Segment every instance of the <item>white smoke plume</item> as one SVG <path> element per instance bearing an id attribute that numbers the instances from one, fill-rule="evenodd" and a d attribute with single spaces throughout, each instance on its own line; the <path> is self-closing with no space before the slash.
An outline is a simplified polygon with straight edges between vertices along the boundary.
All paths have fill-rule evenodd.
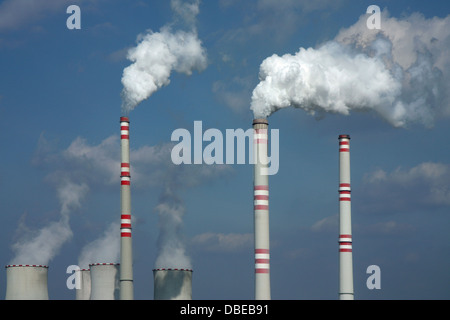
<path id="1" fill-rule="evenodd" d="M 190 165 L 184 166 L 176 166 L 172 164 L 165 168 L 164 186 L 158 204 L 155 209 L 159 219 L 158 227 L 159 233 L 157 243 L 157 257 L 155 263 L 155 268 L 182 268 L 191 269 L 192 265 L 187 246 L 188 242 L 183 232 L 184 218 L 186 210 L 184 204 L 179 195 L 180 191 L 202 184 L 207 183 L 219 177 L 222 177 L 230 174 L 230 167 L 226 165 L 209 166 L 205 165 L 197 166 Z"/>
<path id="2" fill-rule="evenodd" d="M 161 196 L 160 201 L 156 208 L 155 208 L 159 218 L 159 234 L 157 242 L 158 254 L 155 264 L 155 268 L 180 268 L 191 269 L 192 267 L 191 261 L 186 250 L 186 241 L 182 230 L 183 226 L 183 217 L 186 209 L 180 199 L 176 196 L 169 186 L 168 186 Z"/>
<path id="3" fill-rule="evenodd" d="M 119 222 L 112 222 L 109 226 L 99 238 L 91 242 L 85 246 L 80 253 L 78 265 L 82 268 L 88 269 L 90 263 L 116 263 L 119 261 L 120 251 L 120 226 Z"/>
<path id="4" fill-rule="evenodd" d="M 167 25 L 161 28 L 160 32 L 154 32 L 150 30 L 145 34 L 140 34 L 137 39 L 138 45 L 128 51 L 127 59 L 134 63 L 123 70 L 122 81 L 123 87 L 122 96 L 122 113 L 127 114 L 143 101 L 147 99 L 156 91 L 170 83 L 170 76 L 173 71 L 190 76 L 194 70 L 201 71 L 205 69 L 207 64 L 206 50 L 202 47 L 202 43 L 198 38 L 197 32 L 195 26 L 195 19 L 199 11 L 199 1 L 189 2 L 183 2 L 179 0 L 172 0 L 171 3 L 172 8 L 175 13 L 177 18 L 183 20 L 189 27 L 188 31 L 180 30 L 172 31 L 172 25 Z"/>
<path id="5" fill-rule="evenodd" d="M 366 23 L 368 16 L 364 14 L 356 24 L 347 29 L 342 30 L 334 40 L 325 43 L 316 48 L 300 49 L 296 54 L 274 55 L 264 60 L 260 68 L 260 82 L 253 91 L 251 107 L 256 118 L 269 116 L 276 111 L 290 106 L 303 109 L 311 115 L 322 116 L 327 113 L 335 113 L 348 115 L 353 111 L 373 111 L 395 127 L 405 127 L 411 123 L 418 122 L 431 127 L 437 117 L 443 115 L 450 115 L 450 101 L 447 94 L 449 88 L 450 60 L 448 53 L 450 46 L 450 16 L 442 18 L 425 19 L 422 15 L 414 14 L 404 19 L 389 18 L 388 11 L 382 13 L 382 29 L 368 29 Z"/>
<path id="6" fill-rule="evenodd" d="M 11 260 L 10 264 L 33 264 L 48 265 L 51 260 L 58 254 L 61 248 L 66 242 L 72 238 L 73 234 L 69 224 L 70 213 L 81 206 L 81 200 L 87 192 L 88 188 L 86 184 L 76 184 L 70 181 L 65 181 L 58 190 L 58 195 L 61 205 L 60 215 L 60 220 L 56 222 L 52 222 L 45 227 L 39 230 L 28 230 L 22 223 L 18 230 L 21 234 L 19 241 L 13 244 L 12 249 L 16 256 Z"/>

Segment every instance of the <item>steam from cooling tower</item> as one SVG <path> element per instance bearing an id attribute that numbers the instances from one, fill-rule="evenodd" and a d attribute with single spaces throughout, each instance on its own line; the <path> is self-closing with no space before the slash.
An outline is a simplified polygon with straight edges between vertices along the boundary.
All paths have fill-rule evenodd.
<path id="1" fill-rule="evenodd" d="M 409 123 L 420 122 L 427 126 L 432 126 L 436 117 L 443 115 L 450 116 L 450 99 L 448 99 L 450 70 L 450 58 L 447 54 L 450 42 L 450 16 L 444 19 L 436 18 L 427 20 L 419 14 L 415 14 L 403 20 L 388 17 L 387 10 L 382 15 L 382 28 L 378 30 L 369 30 L 366 25 L 368 16 L 363 15 L 357 23 L 349 28 L 342 30 L 334 40 L 325 43 L 316 48 L 301 48 L 296 54 L 274 55 L 264 60 L 260 67 L 260 82 L 253 91 L 251 107 L 255 118 L 266 118 L 277 110 L 291 106 L 305 110 L 309 114 L 321 117 L 327 113 L 348 115 L 353 111 L 373 111 L 395 127 L 406 127 Z"/>
<path id="2" fill-rule="evenodd" d="M 184 2 L 180 0 L 171 0 L 171 6 L 176 18 L 175 22 L 181 22 L 188 27 L 189 31 L 180 30 L 172 31 L 172 25 L 167 25 L 161 28 L 160 32 L 154 32 L 150 30 L 145 34 L 140 34 L 137 39 L 138 45 L 128 51 L 127 59 L 134 63 L 123 70 L 122 81 L 123 87 L 122 96 L 122 113 L 126 115 L 135 108 L 138 104 L 147 99 L 154 93 L 162 87 L 167 86 L 170 82 L 170 76 L 173 71 L 190 76 L 194 70 L 201 71 L 205 69 L 207 64 L 206 50 L 202 47 L 202 43 L 198 38 L 195 26 L 195 19 L 199 11 L 199 0 L 188 2 Z"/>
<path id="3" fill-rule="evenodd" d="M 161 196 L 159 203 L 156 208 L 159 218 L 159 234 L 157 244 L 158 253 L 155 264 L 155 268 L 179 268 L 192 269 L 191 261 L 186 251 L 185 240 L 182 232 L 183 222 L 183 218 L 185 211 L 185 207 L 181 201 L 170 187 L 166 187 L 166 189 Z"/>
<path id="4" fill-rule="evenodd" d="M 58 195 L 61 205 L 60 215 L 60 220 L 56 222 L 52 222 L 40 230 L 34 231 L 28 230 L 22 223 L 19 228 L 19 232 L 23 234 L 19 241 L 13 244 L 12 248 L 15 253 L 15 257 L 11 260 L 10 264 L 33 264 L 48 265 L 50 262 L 60 250 L 64 243 L 71 239 L 73 235 L 69 222 L 71 211 L 81 206 L 81 200 L 87 192 L 88 188 L 86 184 L 76 184 L 66 180 L 58 190 Z"/>
<path id="5" fill-rule="evenodd" d="M 192 269 L 192 262 L 188 253 L 188 249 L 186 245 L 187 241 L 183 232 L 184 220 L 186 209 L 180 195 L 184 190 L 208 183 L 231 174 L 231 169 L 228 165 L 206 166 L 201 165 L 195 166 L 191 165 L 183 166 L 178 166 L 171 163 L 170 160 L 164 161 L 165 157 L 161 157 L 163 168 L 162 168 L 164 184 L 158 203 L 154 210 L 158 216 L 158 225 L 157 254 L 155 262 L 155 269 L 162 269 L 174 268 L 183 269 Z M 167 157 L 170 159 L 170 149 Z"/>
<path id="6" fill-rule="evenodd" d="M 91 242 L 84 246 L 79 257 L 78 265 L 82 268 L 88 268 L 90 263 L 98 261 L 107 261 L 118 262 L 120 254 L 120 234 L 116 231 L 120 229 L 120 224 L 117 222 L 112 222 L 100 237 Z"/>

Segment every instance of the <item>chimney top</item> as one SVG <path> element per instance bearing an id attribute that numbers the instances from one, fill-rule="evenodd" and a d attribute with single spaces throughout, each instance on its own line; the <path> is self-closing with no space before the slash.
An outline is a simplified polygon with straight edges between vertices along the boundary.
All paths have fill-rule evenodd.
<path id="1" fill-rule="evenodd" d="M 268 120 L 264 118 L 260 118 L 258 119 L 254 119 L 253 121 L 253 125 L 258 124 L 263 124 L 268 125 Z"/>

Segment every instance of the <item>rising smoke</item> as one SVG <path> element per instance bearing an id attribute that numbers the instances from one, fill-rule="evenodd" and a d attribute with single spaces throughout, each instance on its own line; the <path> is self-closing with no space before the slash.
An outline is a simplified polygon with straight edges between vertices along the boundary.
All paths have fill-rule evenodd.
<path id="1" fill-rule="evenodd" d="M 411 123 L 418 122 L 431 127 L 437 117 L 443 115 L 450 115 L 450 102 L 447 95 L 450 75 L 450 57 L 448 53 L 450 46 L 450 17 L 426 19 L 421 14 L 414 14 L 404 19 L 389 18 L 389 13 L 385 10 L 382 14 L 382 29 L 368 29 L 366 23 L 368 16 L 363 15 L 355 25 L 341 31 L 336 38 L 315 48 L 301 48 L 296 54 L 274 55 L 264 60 L 260 67 L 260 82 L 253 91 L 251 107 L 256 118 L 269 116 L 276 111 L 290 106 L 303 109 L 311 115 L 322 116 L 327 113 L 334 113 L 347 115 L 354 111 L 373 111 L 395 127 L 405 127 Z"/>
<path id="2" fill-rule="evenodd" d="M 118 230 L 120 230 L 120 224 L 117 222 L 112 222 L 109 226 L 100 237 L 91 242 L 85 246 L 83 248 L 80 254 L 78 264 L 82 268 L 88 268 L 90 263 L 116 263 L 119 261 L 120 249 L 120 234 Z"/>
<path id="3" fill-rule="evenodd" d="M 147 99 L 160 88 L 169 84 L 172 71 L 190 76 L 194 70 L 201 71 L 205 69 L 207 65 L 206 51 L 198 37 L 196 27 L 196 18 L 199 13 L 200 0 L 183 1 L 179 0 L 171 0 L 171 7 L 174 14 L 174 20 L 161 28 L 159 32 L 149 31 L 145 34 L 140 34 L 137 39 L 138 45 L 128 51 L 127 59 L 134 63 L 123 70 L 122 82 L 123 86 L 122 97 L 122 113 L 127 114 L 143 101 Z M 168 153 L 165 164 L 167 164 L 163 170 L 165 183 L 158 204 L 155 209 L 159 218 L 159 233 L 157 247 L 158 251 L 155 264 L 155 268 L 191 268 L 191 262 L 186 250 L 184 237 L 182 231 L 185 208 L 177 193 L 179 189 L 191 184 L 195 180 L 189 174 L 184 176 L 185 168 L 173 166 Z M 183 175 L 185 179 L 180 179 Z"/>
<path id="4" fill-rule="evenodd" d="M 86 184 L 77 184 L 70 181 L 64 181 L 57 191 L 61 205 L 60 214 L 60 220 L 49 224 L 45 227 L 39 230 L 29 230 L 22 222 L 17 232 L 21 234 L 21 238 L 11 247 L 16 256 L 11 260 L 10 264 L 33 264 L 48 265 L 51 260 L 58 254 L 61 248 L 66 242 L 72 238 L 73 233 L 70 227 L 70 213 L 81 206 L 81 200 L 87 192 L 88 188 Z"/>
<path id="5" fill-rule="evenodd" d="M 159 200 L 158 204 L 155 208 L 159 220 L 158 225 L 159 233 L 157 243 L 157 256 L 155 264 L 155 268 L 181 268 L 192 269 L 192 263 L 187 246 L 187 241 L 183 232 L 184 218 L 186 208 L 180 196 L 184 190 L 203 184 L 207 183 L 213 180 L 231 174 L 230 167 L 226 165 L 209 166 L 175 165 L 168 159 L 164 171 L 164 185 Z"/>
<path id="6" fill-rule="evenodd" d="M 159 203 L 155 209 L 159 218 L 159 229 L 160 231 L 157 242 L 158 255 L 155 264 L 155 268 L 180 268 L 191 269 L 192 267 L 191 261 L 186 249 L 186 241 L 184 238 L 183 229 L 183 218 L 185 211 L 185 207 L 181 200 L 168 185 L 161 195 Z"/>
<path id="7" fill-rule="evenodd" d="M 148 99 L 151 95 L 162 87 L 167 86 L 170 82 L 170 76 L 173 71 L 187 75 L 191 75 L 194 70 L 201 71 L 205 69 L 207 65 L 206 51 L 198 37 L 195 25 L 195 21 L 199 11 L 199 0 L 191 2 L 183 2 L 179 0 L 171 0 L 171 6 L 175 14 L 175 21 L 171 24 L 165 26 L 161 28 L 160 32 L 154 32 L 150 30 L 145 34 L 140 34 L 137 39 L 138 45 L 128 51 L 127 57 L 133 64 L 124 69 L 122 79 L 123 88 L 122 95 L 122 113 L 126 115 L 144 100 Z M 173 31 L 173 26 L 181 21 L 187 27 L 188 31 L 182 30 Z"/>

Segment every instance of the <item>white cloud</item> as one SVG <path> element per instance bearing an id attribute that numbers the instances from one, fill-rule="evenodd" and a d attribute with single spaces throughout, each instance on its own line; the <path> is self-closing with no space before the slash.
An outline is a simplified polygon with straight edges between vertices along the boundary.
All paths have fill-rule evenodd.
<path id="1" fill-rule="evenodd" d="M 253 234 L 249 233 L 243 234 L 231 233 L 227 234 L 221 233 L 210 233 L 197 234 L 191 241 L 192 245 L 205 251 L 220 252 L 235 252 L 248 249 L 253 245 Z"/>
<path id="2" fill-rule="evenodd" d="M 219 100 L 232 110 L 238 113 L 247 112 L 251 97 L 250 90 L 251 92 L 252 83 L 250 77 L 243 77 L 235 76 L 232 80 L 227 82 L 222 80 L 217 81 L 213 83 L 212 90 L 213 92 Z"/>
<path id="3" fill-rule="evenodd" d="M 316 232 L 323 231 L 328 231 L 332 230 L 334 231 L 338 230 L 339 224 L 339 216 L 337 215 L 332 215 L 334 216 L 327 217 L 316 222 L 311 228 L 311 230 Z"/>
<path id="4" fill-rule="evenodd" d="M 370 173 L 365 176 L 360 190 L 357 191 L 361 197 L 360 204 L 360 210 L 371 212 L 387 213 L 400 212 L 428 208 L 433 208 L 446 207 L 450 206 L 450 165 L 441 163 L 425 162 L 412 168 L 406 169 L 400 167 L 390 173 L 380 169 Z"/>
<path id="5" fill-rule="evenodd" d="M 62 16 L 66 15 L 66 9 L 69 5 L 76 4 L 80 4 L 87 1 L 85 0 L 5 0 L 0 5 L 0 32 L 17 29 L 36 22 L 48 16 L 59 12 Z"/>
<path id="6" fill-rule="evenodd" d="M 340 30 L 336 38 L 337 41 L 347 44 L 355 44 L 363 48 L 369 45 L 381 34 L 387 37 L 392 43 L 392 53 L 394 62 L 400 64 L 405 70 L 411 67 L 413 63 L 417 60 L 419 53 L 428 51 L 434 56 L 434 66 L 444 69 L 449 67 L 450 59 L 448 52 L 448 48 L 450 44 L 450 15 L 444 18 L 435 17 L 427 20 L 421 13 L 414 13 L 407 17 L 400 19 L 394 17 L 390 17 L 388 10 L 383 10 L 381 14 L 381 29 L 367 29 L 366 22 L 369 15 L 362 15 L 356 23 L 348 28 Z"/>
<path id="7" fill-rule="evenodd" d="M 401 223 L 394 221 L 390 221 L 377 223 L 373 225 L 369 226 L 365 228 L 361 228 L 359 229 L 364 229 L 364 232 L 369 232 L 385 234 L 394 234 L 399 235 L 397 234 L 407 233 L 415 230 L 415 227 L 410 224 L 406 223 Z"/>

